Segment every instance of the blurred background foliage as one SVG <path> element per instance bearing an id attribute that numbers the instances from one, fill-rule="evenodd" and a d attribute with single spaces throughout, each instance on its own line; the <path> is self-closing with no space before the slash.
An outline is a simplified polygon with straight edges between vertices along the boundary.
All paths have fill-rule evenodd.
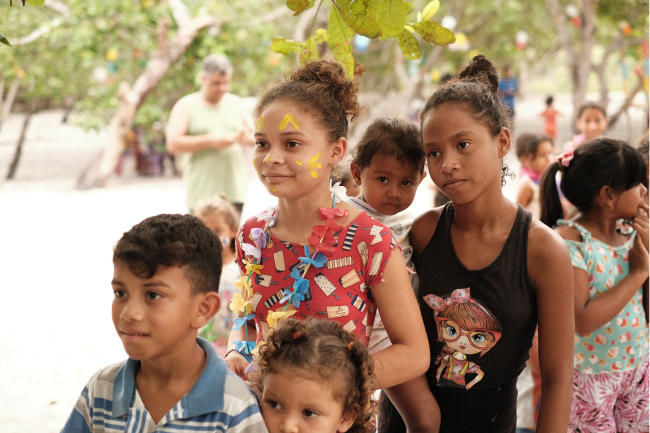
<path id="1" fill-rule="evenodd" d="M 41 35 L 28 43 L 0 45 L 0 82 L 5 93 L 11 81 L 20 80 L 16 108 L 37 110 L 52 107 L 63 107 L 74 111 L 73 121 L 87 128 L 101 129 L 109 122 L 118 105 L 117 89 L 121 81 L 133 83 L 159 48 L 160 22 L 168 22 L 170 36 L 178 29 L 167 0 L 71 0 L 64 4 L 54 0 L 47 0 L 44 7 L 0 5 L 0 31 L 10 42 L 23 41 L 41 30 Z M 440 22 L 451 16 L 457 24 L 448 27 L 457 35 L 457 43 L 444 47 L 434 46 L 420 39 L 423 55 L 419 61 L 408 61 L 402 56 L 396 38 L 353 41 L 355 60 L 367 68 L 361 80 L 362 89 L 382 92 L 399 91 L 408 84 L 395 71 L 398 63 L 410 76 L 424 76 L 428 84 L 434 83 L 447 73 L 453 75 L 475 54 L 482 53 L 499 65 L 512 64 L 517 74 L 523 66 L 538 74 L 544 74 L 549 64 L 564 65 L 558 60 L 563 54 L 547 1 L 533 0 L 443 0 L 434 20 Z M 311 18 L 294 17 L 284 0 L 229 1 L 221 0 L 204 1 L 188 0 L 185 4 L 191 16 L 212 15 L 222 24 L 202 29 L 187 50 L 167 72 L 164 78 L 147 96 L 135 118 L 135 125 L 151 126 L 158 122 L 163 125 L 174 102 L 181 96 L 197 89 L 201 59 L 210 52 L 223 53 L 233 60 L 235 71 L 232 83 L 233 92 L 242 96 L 257 95 L 268 83 L 278 79 L 297 62 L 297 55 L 284 56 L 273 52 L 269 47 L 274 37 L 293 38 L 302 24 L 304 33 L 299 38 L 305 39 L 327 25 L 327 12 L 332 6 L 331 0 L 324 0 L 320 11 Z M 599 0 L 597 6 L 596 48 L 606 47 L 625 33 L 625 38 L 648 38 L 648 2 L 636 0 Z M 430 2 L 422 0 L 413 0 L 408 20 L 415 23 L 416 15 Z M 643 58 L 637 43 L 624 49 L 635 65 Z M 580 26 L 567 20 L 568 32 L 577 41 L 580 37 Z M 611 57 L 611 71 L 619 67 L 620 55 Z M 556 0 L 567 12 L 574 0 Z M 518 40 L 524 30 L 527 39 L 522 47 Z"/>

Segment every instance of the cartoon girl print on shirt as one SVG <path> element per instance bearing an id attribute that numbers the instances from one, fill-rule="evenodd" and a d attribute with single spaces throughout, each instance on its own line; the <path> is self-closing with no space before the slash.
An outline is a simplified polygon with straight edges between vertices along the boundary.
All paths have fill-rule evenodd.
<path id="1" fill-rule="evenodd" d="M 442 298 L 432 294 L 424 296 L 425 302 L 433 309 L 438 333 L 438 342 L 445 342 L 441 352 L 437 357 L 434 363 L 439 365 L 436 376 L 439 386 L 461 388 L 468 390 L 481 380 L 484 374 L 479 365 L 467 360 L 467 356 L 477 354 L 481 357 L 498 342 L 502 334 L 502 327 L 494 315 L 478 301 L 470 298 L 470 288 L 456 290 Z M 470 382 L 466 384 L 466 376 L 469 372 L 476 375 Z"/>

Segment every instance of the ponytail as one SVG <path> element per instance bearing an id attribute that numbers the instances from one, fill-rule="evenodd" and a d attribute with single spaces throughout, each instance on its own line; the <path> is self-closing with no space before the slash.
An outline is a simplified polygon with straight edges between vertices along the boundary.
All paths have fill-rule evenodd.
<path id="1" fill-rule="evenodd" d="M 540 185 L 540 204 L 541 210 L 540 221 L 549 227 L 555 226 L 557 220 L 563 217 L 563 210 L 556 182 L 556 175 L 560 167 L 560 163 L 553 163 L 544 170 Z"/>

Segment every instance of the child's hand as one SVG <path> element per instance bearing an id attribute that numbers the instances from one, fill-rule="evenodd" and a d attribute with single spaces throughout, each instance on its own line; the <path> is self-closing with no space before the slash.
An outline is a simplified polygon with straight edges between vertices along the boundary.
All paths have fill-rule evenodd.
<path id="1" fill-rule="evenodd" d="M 637 231 L 637 237 L 640 237 L 647 251 L 650 249 L 649 244 L 649 209 L 648 205 L 644 204 L 641 209 L 639 209 L 638 215 L 634 219 L 632 224 L 633 228 Z"/>
<path id="2" fill-rule="evenodd" d="M 247 375 L 245 370 L 248 368 L 249 364 L 247 360 L 239 353 L 235 351 L 233 351 L 226 356 L 225 360 L 230 370 L 243 380 L 247 382 Z"/>
<path id="3" fill-rule="evenodd" d="M 648 251 L 644 243 L 638 234 L 635 238 L 634 244 L 629 253 L 630 274 L 637 272 L 643 274 L 648 279 L 649 271 L 648 264 L 649 256 Z M 646 231 L 647 229 L 647 224 L 646 226 Z M 647 230 L 646 232 L 646 237 L 647 235 Z"/>

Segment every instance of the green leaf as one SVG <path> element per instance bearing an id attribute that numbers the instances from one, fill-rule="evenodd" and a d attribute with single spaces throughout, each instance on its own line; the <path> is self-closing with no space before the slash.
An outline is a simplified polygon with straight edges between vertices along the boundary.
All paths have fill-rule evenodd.
<path id="1" fill-rule="evenodd" d="M 300 65 L 303 67 L 310 62 L 317 61 L 319 58 L 318 48 L 313 36 L 312 36 L 306 40 L 304 44 L 303 49 L 300 53 L 299 58 Z"/>
<path id="2" fill-rule="evenodd" d="M 328 37 L 327 35 L 327 31 L 324 29 L 317 29 L 314 35 L 312 36 L 311 36 L 316 44 L 320 44 L 327 41 Z"/>
<path id="3" fill-rule="evenodd" d="M 31 5 L 32 6 L 36 7 L 40 7 L 44 5 L 45 1 L 46 0 L 26 0 L 26 3 Z"/>
<path id="4" fill-rule="evenodd" d="M 406 15 L 410 14 L 413 10 L 413 4 L 407 1 L 404 2 L 406 10 Z"/>
<path id="5" fill-rule="evenodd" d="M 352 52 L 352 48 L 349 41 L 355 33 L 344 21 L 337 9 L 333 7 L 330 12 L 327 31 L 328 35 L 327 43 L 336 60 L 340 62 L 345 68 L 349 78 L 354 78 L 354 58 Z"/>
<path id="6" fill-rule="evenodd" d="M 294 17 L 300 14 L 306 10 L 312 8 L 314 5 L 315 0 L 286 0 L 287 7 L 296 13 L 294 13 Z"/>
<path id="7" fill-rule="evenodd" d="M 416 37 L 412 33 L 405 29 L 398 37 L 398 41 L 400 49 L 406 58 L 410 60 L 419 60 L 422 56 L 422 51 L 418 41 Z"/>
<path id="8" fill-rule="evenodd" d="M 378 4 L 376 0 L 354 0 L 348 5 L 348 0 L 338 0 L 337 4 L 340 6 L 340 14 L 345 23 L 357 33 L 372 39 L 377 38 L 381 32 L 378 24 L 375 19 L 377 6 Z"/>
<path id="9" fill-rule="evenodd" d="M 453 32 L 432 21 L 424 21 L 419 23 L 413 24 L 413 27 L 422 38 L 435 45 L 446 45 L 455 42 L 456 39 Z"/>
<path id="10" fill-rule="evenodd" d="M 406 8 L 404 0 L 381 0 L 377 10 L 376 20 L 382 33 L 389 37 L 397 37 L 404 30 L 404 26 L 406 23 Z"/>
<path id="11" fill-rule="evenodd" d="M 6 37 L 1 33 L 0 34 L 0 43 L 10 46 L 12 46 L 11 45 Z"/>
<path id="12" fill-rule="evenodd" d="M 439 0 L 434 0 L 427 4 L 427 6 L 423 9 L 422 14 L 422 21 L 426 21 L 432 18 L 437 12 L 439 8 L 440 4 Z"/>
<path id="13" fill-rule="evenodd" d="M 275 37 L 270 47 L 274 52 L 279 53 L 286 55 L 293 53 L 300 53 L 303 49 L 303 43 L 278 37 Z"/>

